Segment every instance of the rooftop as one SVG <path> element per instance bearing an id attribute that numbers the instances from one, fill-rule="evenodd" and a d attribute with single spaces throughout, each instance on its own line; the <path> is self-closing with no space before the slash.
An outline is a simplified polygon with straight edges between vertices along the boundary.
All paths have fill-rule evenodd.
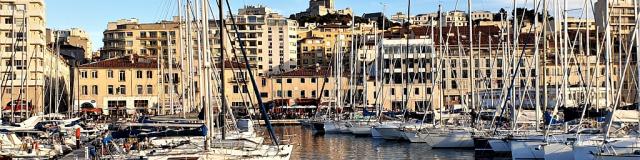
<path id="1" fill-rule="evenodd" d="M 158 66 L 156 59 L 140 56 L 134 54 L 134 55 L 125 56 L 108 59 L 101 61 L 94 62 L 85 64 L 79 66 L 79 68 L 157 68 Z"/>

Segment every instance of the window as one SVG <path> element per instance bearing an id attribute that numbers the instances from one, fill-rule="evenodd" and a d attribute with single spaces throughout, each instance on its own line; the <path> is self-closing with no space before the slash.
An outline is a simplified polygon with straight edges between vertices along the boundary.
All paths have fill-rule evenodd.
<path id="1" fill-rule="evenodd" d="M 98 72 L 96 71 L 92 71 L 91 73 L 91 77 L 94 78 L 98 78 Z"/>
<path id="2" fill-rule="evenodd" d="M 300 83 L 305 83 L 305 78 L 300 78 Z"/>
<path id="3" fill-rule="evenodd" d="M 85 71 L 81 71 L 80 75 L 82 79 L 83 78 L 87 78 L 87 72 Z"/>
<path id="4" fill-rule="evenodd" d="M 109 85 L 108 84 L 107 89 L 109 95 L 113 95 L 114 93 L 114 86 L 113 85 Z"/>
<path id="5" fill-rule="evenodd" d="M 84 95 L 88 95 L 88 87 L 86 85 L 82 85 L 81 88 L 81 94 Z"/>
<path id="6" fill-rule="evenodd" d="M 146 74 L 147 78 L 151 79 L 152 77 L 153 79 L 153 75 L 152 71 L 148 71 L 146 72 L 147 76 Z"/>
<path id="7" fill-rule="evenodd" d="M 144 93 L 143 90 L 143 86 L 141 85 L 137 85 L 137 93 L 138 95 L 142 95 Z"/>
<path id="8" fill-rule="evenodd" d="M 414 90 L 414 94 L 417 95 L 421 94 L 420 93 L 419 88 L 415 88 Z"/>
<path id="9" fill-rule="evenodd" d="M 390 90 L 390 94 L 393 95 L 395 95 L 395 88 L 391 88 Z"/>
<path id="10" fill-rule="evenodd" d="M 151 85 L 147 85 L 147 94 L 152 94 L 153 92 L 153 86 Z"/>
<path id="11" fill-rule="evenodd" d="M 92 87 L 91 85 L 91 94 L 96 95 L 98 95 L 98 86 L 97 85 L 93 85 Z"/>
<path id="12" fill-rule="evenodd" d="M 287 83 L 292 83 L 292 79 L 288 78 L 290 79 L 287 79 Z"/>
<path id="13" fill-rule="evenodd" d="M 317 91 L 313 90 L 311 92 L 311 97 L 316 97 L 317 95 L 316 96 L 316 92 Z"/>
<path id="14" fill-rule="evenodd" d="M 125 71 L 121 70 L 119 73 L 119 81 L 123 82 L 124 80 L 125 82 L 126 78 Z"/>
<path id="15" fill-rule="evenodd" d="M 26 8 L 27 7 L 23 4 L 17 4 L 16 6 L 16 10 L 21 11 L 25 10 Z"/>
<path id="16" fill-rule="evenodd" d="M 239 93 L 239 86 L 235 85 L 233 87 L 233 93 Z"/>
<path id="17" fill-rule="evenodd" d="M 134 107 L 136 107 L 136 109 L 145 109 L 147 108 L 149 103 L 148 100 L 134 100 Z"/>
<path id="18" fill-rule="evenodd" d="M 324 92 L 324 97 L 328 97 L 329 96 L 329 92 L 330 91 L 326 90 Z"/>
<path id="19" fill-rule="evenodd" d="M 119 94 L 125 95 L 126 93 L 126 86 L 124 85 L 120 85 L 120 87 L 118 87 L 119 91 Z"/>
<path id="20" fill-rule="evenodd" d="M 282 83 L 282 79 L 276 79 L 276 83 Z"/>
<path id="21" fill-rule="evenodd" d="M 306 98 L 305 91 L 306 90 L 302 90 L 300 93 L 300 94 L 302 98 Z"/>
<path id="22" fill-rule="evenodd" d="M 316 78 L 311 78 L 311 83 L 316 83 Z"/>
<path id="23" fill-rule="evenodd" d="M 112 70 L 108 70 L 107 73 L 108 78 L 113 78 L 113 71 Z"/>
<path id="24" fill-rule="evenodd" d="M 139 79 L 143 78 L 143 72 L 139 70 L 137 71 L 136 72 L 136 78 L 140 78 Z"/>
<path id="25" fill-rule="evenodd" d="M 287 92 L 287 97 L 292 97 L 292 92 L 293 91 L 289 90 Z"/>

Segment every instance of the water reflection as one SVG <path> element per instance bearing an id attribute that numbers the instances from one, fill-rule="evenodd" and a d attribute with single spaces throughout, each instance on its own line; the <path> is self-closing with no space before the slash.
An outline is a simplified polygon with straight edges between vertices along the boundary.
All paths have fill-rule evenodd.
<path id="1" fill-rule="evenodd" d="M 294 135 L 289 137 L 291 142 L 296 145 L 292 157 L 293 160 L 303 159 L 326 160 L 359 159 L 365 160 L 376 159 L 467 159 L 473 159 L 473 150 L 440 150 L 442 149 L 432 150 L 427 144 L 421 143 L 416 143 L 388 141 L 377 139 L 373 139 L 369 137 L 358 137 L 348 134 L 338 134 L 314 135 L 310 129 L 299 126 L 279 126 L 275 128 L 277 134 L 282 137 L 282 135 Z"/>

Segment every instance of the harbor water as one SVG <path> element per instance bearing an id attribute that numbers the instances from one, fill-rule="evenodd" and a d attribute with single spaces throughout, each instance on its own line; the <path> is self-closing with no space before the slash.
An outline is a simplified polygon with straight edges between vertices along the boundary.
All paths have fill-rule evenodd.
<path id="1" fill-rule="evenodd" d="M 407 141 L 388 141 L 381 139 L 374 139 L 370 137 L 358 137 L 351 134 L 333 134 L 317 135 L 313 133 L 312 129 L 299 126 L 277 126 L 275 129 L 278 135 L 289 139 L 291 143 L 295 145 L 291 160 L 307 160 L 311 159 L 316 160 L 349 160 L 356 159 L 360 160 L 383 159 L 396 159 L 400 160 L 405 159 L 431 159 L 454 160 L 459 160 L 474 159 L 474 151 L 461 149 L 432 149 L 425 143 L 411 143 Z"/>

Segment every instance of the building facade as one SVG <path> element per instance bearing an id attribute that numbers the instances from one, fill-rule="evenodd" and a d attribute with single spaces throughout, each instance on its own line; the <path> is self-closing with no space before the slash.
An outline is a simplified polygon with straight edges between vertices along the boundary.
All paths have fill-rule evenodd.
<path id="1" fill-rule="evenodd" d="M 58 55 L 51 49 L 47 47 L 46 40 L 46 25 L 45 4 L 43 0 L 19 0 L 15 1 L 6 1 L 0 2 L 0 15 L 3 20 L 0 26 L 0 30 L 3 34 L 0 38 L 2 61 L 0 70 L 0 76 L 2 80 L 1 87 L 1 99 L 3 106 L 3 113 L 5 116 L 20 117 L 13 120 L 18 121 L 33 115 L 52 112 L 65 111 L 68 109 L 69 103 L 69 65 Z M 13 107 L 5 108 L 4 105 L 11 102 L 18 103 Z"/>
<path id="2" fill-rule="evenodd" d="M 157 59 L 150 57 L 144 57 L 136 55 L 129 55 L 86 64 L 79 66 L 76 71 L 78 76 L 78 85 L 77 90 L 78 98 L 74 101 L 74 105 L 79 107 L 76 109 L 88 107 L 100 108 L 105 115 L 124 116 L 138 113 L 159 114 L 171 114 L 180 113 L 184 110 L 192 111 L 188 108 L 183 108 L 181 96 L 182 88 L 180 74 L 176 73 L 171 74 L 159 69 Z M 173 74 L 173 79 L 169 78 Z M 169 102 L 172 101 L 173 105 Z"/>

